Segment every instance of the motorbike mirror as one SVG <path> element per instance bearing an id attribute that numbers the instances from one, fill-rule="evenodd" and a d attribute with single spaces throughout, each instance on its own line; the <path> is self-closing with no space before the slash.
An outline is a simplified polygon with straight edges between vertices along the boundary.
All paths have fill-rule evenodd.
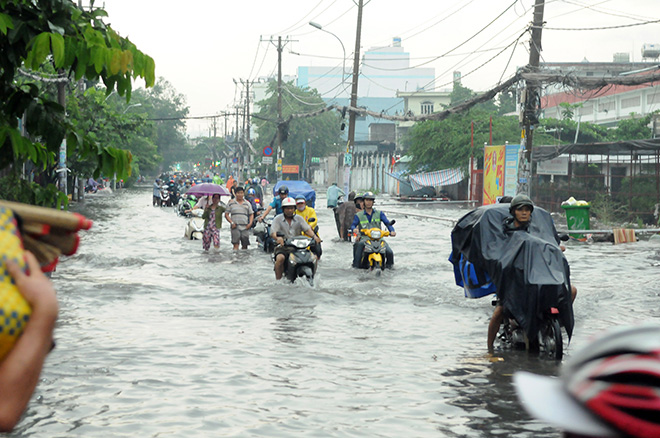
<path id="1" fill-rule="evenodd" d="M 316 218 L 309 218 L 308 221 L 309 222 L 311 223 L 316 221 Z"/>
<path id="2" fill-rule="evenodd" d="M 394 225 L 396 222 L 396 220 L 391 220 L 390 223 L 390 225 Z"/>
<path id="3" fill-rule="evenodd" d="M 560 241 L 565 241 L 563 242 L 570 240 L 570 236 L 568 234 L 564 233 L 560 234 L 559 233 L 559 237 Z"/>

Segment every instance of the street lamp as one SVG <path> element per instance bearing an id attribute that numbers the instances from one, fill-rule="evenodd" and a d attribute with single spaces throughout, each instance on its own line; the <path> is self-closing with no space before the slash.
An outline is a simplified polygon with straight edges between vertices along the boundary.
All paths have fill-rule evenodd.
<path id="1" fill-rule="evenodd" d="M 345 48 L 343 43 L 339 37 L 333 33 L 325 29 L 319 24 L 315 22 L 311 21 L 310 20 L 309 25 L 317 29 L 327 33 L 335 37 L 340 43 L 342 47 L 343 53 L 342 77 L 342 85 L 345 81 L 345 67 L 346 53 Z"/>
<path id="2" fill-rule="evenodd" d="M 138 107 L 143 105 L 140 103 L 136 103 L 138 104 L 133 104 L 128 106 L 122 113 L 123 114 L 125 114 L 128 110 L 129 109 L 133 107 Z"/>

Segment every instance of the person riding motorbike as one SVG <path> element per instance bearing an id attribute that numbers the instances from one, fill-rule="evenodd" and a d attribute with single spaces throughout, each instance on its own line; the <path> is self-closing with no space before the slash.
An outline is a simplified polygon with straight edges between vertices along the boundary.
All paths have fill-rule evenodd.
<path id="1" fill-rule="evenodd" d="M 503 226 L 506 232 L 527 231 L 529 224 L 532 219 L 532 213 L 534 209 L 534 205 L 531 199 L 526 195 L 520 194 L 511 199 L 509 211 L 512 216 L 504 220 Z M 493 351 L 494 346 L 494 342 L 504 318 L 504 308 L 498 300 L 489 323 L 487 338 L 487 347 L 489 351 Z M 577 293 L 575 286 L 571 286 L 571 294 L 573 302 Z"/>
<path id="2" fill-rule="evenodd" d="M 252 207 L 254 212 L 257 212 L 258 206 L 255 200 L 256 196 L 256 192 L 253 188 L 249 188 L 246 193 L 246 198 L 250 203 Z"/>
<path id="3" fill-rule="evenodd" d="M 389 231 L 392 237 L 396 236 L 396 232 L 384 213 L 373 208 L 375 201 L 375 195 L 371 192 L 367 192 L 363 195 L 364 201 L 364 210 L 360 211 L 355 215 L 351 228 L 358 236 L 358 240 L 355 243 L 353 249 L 353 268 L 360 268 L 366 237 L 360 230 L 374 228 L 381 228 L 381 223 L 385 225 Z M 386 249 L 386 258 L 385 267 L 392 268 L 394 261 L 393 251 L 385 241 Z"/>
<path id="4" fill-rule="evenodd" d="M 295 214 L 302 217 L 313 229 L 314 233 L 318 235 L 318 219 L 315 210 L 311 207 L 306 205 L 306 198 L 302 195 L 296 196 L 296 209 Z M 318 243 L 318 250 L 317 255 L 320 259 L 322 252 L 321 245 Z"/>
<path id="5" fill-rule="evenodd" d="M 271 236 L 278 244 L 274 251 L 275 264 L 274 265 L 275 276 L 277 280 L 281 279 L 283 275 L 285 267 L 285 263 L 290 255 L 295 249 L 284 245 L 285 240 L 299 235 L 304 234 L 314 239 L 317 244 L 309 248 L 318 255 L 316 246 L 321 242 L 320 238 L 316 235 L 308 223 L 302 217 L 295 214 L 296 206 L 296 202 L 293 198 L 287 197 L 281 201 L 283 213 L 276 216 L 272 223 Z"/>
<path id="6" fill-rule="evenodd" d="M 258 221 L 262 221 L 270 212 L 274 208 L 276 211 L 276 216 L 283 213 L 282 203 L 284 199 L 288 197 L 289 191 L 287 186 L 282 185 L 278 190 L 279 197 L 274 198 L 265 211 L 259 216 Z M 295 200 L 294 202 L 294 208 L 295 206 Z"/>

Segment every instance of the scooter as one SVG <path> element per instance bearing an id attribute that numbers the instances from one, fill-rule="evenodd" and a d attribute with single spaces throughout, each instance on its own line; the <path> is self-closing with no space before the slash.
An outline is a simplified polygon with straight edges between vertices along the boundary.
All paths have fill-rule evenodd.
<path id="1" fill-rule="evenodd" d="M 385 268 L 385 260 L 387 247 L 383 238 L 390 235 L 389 231 L 378 228 L 360 230 L 367 237 L 365 243 L 360 266 L 363 269 L 367 269 L 370 271 L 376 270 L 378 276 Z M 391 222 L 392 226 L 395 222 L 394 220 Z"/>
<path id="2" fill-rule="evenodd" d="M 191 217 L 187 223 L 185 229 L 184 234 L 187 239 L 192 240 L 202 240 L 203 236 L 204 226 L 204 219 L 202 219 L 203 209 L 191 210 Z"/>
<path id="3" fill-rule="evenodd" d="M 164 185 L 161 189 L 160 193 L 161 197 L 161 207 L 166 206 L 168 207 L 172 205 L 168 190 L 168 186 Z"/>
<path id="4" fill-rule="evenodd" d="M 534 353 L 538 353 L 541 358 L 560 361 L 563 356 L 563 341 L 561 329 L 558 318 L 559 312 L 557 308 L 551 307 L 543 311 L 541 323 L 536 337 L 529 338 L 523 329 L 517 322 L 508 310 L 504 308 L 504 320 L 498 336 L 502 347 L 506 349 L 511 349 L 526 350 Z M 497 300 L 493 300 L 493 306 L 497 305 Z"/>
<path id="5" fill-rule="evenodd" d="M 307 236 L 300 235 L 287 239 L 283 245 L 294 248 L 294 251 L 290 254 L 286 263 L 284 275 L 293 283 L 298 277 L 303 277 L 308 281 L 310 285 L 314 286 L 314 276 L 317 268 L 318 260 L 317 256 L 311 251 L 310 246 L 314 243 L 313 239 Z M 278 236 L 283 237 L 283 233 L 278 233 Z"/>

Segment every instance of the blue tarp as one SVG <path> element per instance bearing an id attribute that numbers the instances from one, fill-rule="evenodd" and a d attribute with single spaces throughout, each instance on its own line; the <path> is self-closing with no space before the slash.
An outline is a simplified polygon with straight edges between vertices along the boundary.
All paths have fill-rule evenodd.
<path id="1" fill-rule="evenodd" d="M 279 189 L 282 185 L 288 187 L 289 191 L 289 197 L 295 198 L 300 195 L 305 196 L 307 203 L 310 207 L 315 208 L 316 193 L 312 187 L 306 181 L 298 180 L 294 180 L 290 181 L 278 181 L 273 189 L 273 196 L 276 197 Z"/>

